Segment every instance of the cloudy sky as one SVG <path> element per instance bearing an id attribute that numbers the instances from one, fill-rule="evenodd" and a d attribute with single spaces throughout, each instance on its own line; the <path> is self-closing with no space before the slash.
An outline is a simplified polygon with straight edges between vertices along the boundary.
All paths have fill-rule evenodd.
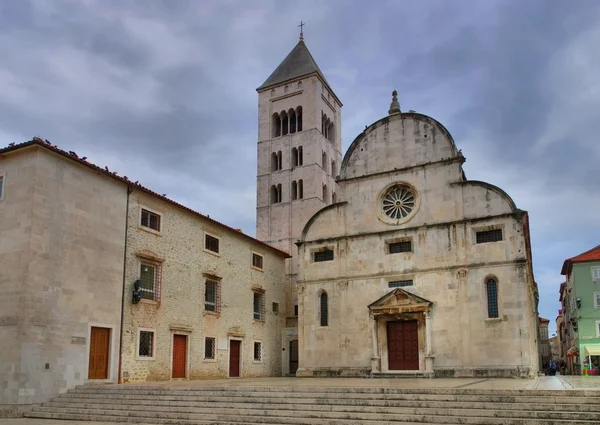
<path id="1" fill-rule="evenodd" d="M 0 145 L 28 140 L 37 135 L 122 174 L 193 208 L 254 235 L 257 114 L 257 88 L 296 44 L 300 19 L 305 22 L 305 41 L 333 88 L 344 103 L 342 132 L 344 150 L 361 130 L 387 113 L 392 89 L 397 89 L 403 110 L 413 109 L 438 119 L 448 128 L 466 157 L 465 171 L 469 179 L 485 180 L 504 188 L 522 209 L 530 211 L 535 275 L 541 291 L 540 313 L 553 321 L 557 312 L 561 261 L 600 244 L 600 146 L 597 127 L 600 116 L 600 1 L 594 0 L 461 0 L 329 1 L 139 0 L 5 0 L 0 2 Z"/>

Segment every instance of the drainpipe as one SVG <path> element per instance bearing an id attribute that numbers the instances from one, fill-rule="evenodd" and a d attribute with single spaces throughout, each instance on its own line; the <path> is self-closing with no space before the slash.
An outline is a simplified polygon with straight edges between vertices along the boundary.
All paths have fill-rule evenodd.
<path id="1" fill-rule="evenodd" d="M 127 190 L 125 225 L 124 255 L 123 262 L 123 271 L 122 294 L 121 306 L 120 319 L 120 330 L 119 349 L 118 372 L 118 383 L 121 384 L 122 382 L 122 360 L 123 338 L 124 331 L 123 328 L 124 306 L 125 300 L 126 274 L 127 249 L 128 233 L 128 225 L 129 205 L 130 195 L 133 191 L 132 187 L 128 185 Z"/>

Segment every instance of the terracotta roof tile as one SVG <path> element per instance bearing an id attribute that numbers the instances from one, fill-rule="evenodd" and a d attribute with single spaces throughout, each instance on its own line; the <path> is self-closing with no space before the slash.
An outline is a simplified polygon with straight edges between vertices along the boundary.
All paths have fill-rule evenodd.
<path id="1" fill-rule="evenodd" d="M 570 273 L 573 263 L 581 262 L 594 261 L 600 261 L 600 245 L 595 247 L 574 257 L 568 259 L 564 261 L 563 266 L 561 272 L 562 275 L 566 275 Z"/>
<path id="2" fill-rule="evenodd" d="M 87 161 L 85 157 L 80 157 L 73 151 L 68 152 L 61 149 L 47 140 L 44 140 L 35 136 L 32 140 L 19 144 L 11 143 L 6 147 L 0 149 L 0 155 L 8 153 L 32 146 L 36 145 L 51 151 L 103 174 L 169 203 L 181 209 L 196 215 L 225 229 L 236 233 L 245 238 L 253 242 L 261 245 L 287 258 L 291 257 L 289 253 L 278 249 L 266 243 L 244 233 L 239 229 L 235 229 L 183 205 L 175 201 L 153 191 L 136 182 L 131 181 L 125 176 L 121 177 L 116 172 L 112 172 L 106 167 L 103 168 Z"/>

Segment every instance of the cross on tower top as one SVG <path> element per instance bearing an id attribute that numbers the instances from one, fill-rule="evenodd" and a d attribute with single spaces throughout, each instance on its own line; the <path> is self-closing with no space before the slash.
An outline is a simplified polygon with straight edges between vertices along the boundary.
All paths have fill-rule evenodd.
<path id="1" fill-rule="evenodd" d="M 300 25 L 297 26 L 301 28 L 300 33 L 300 40 L 301 40 L 305 39 L 303 37 L 303 27 L 305 24 L 305 23 L 301 21 Z"/>

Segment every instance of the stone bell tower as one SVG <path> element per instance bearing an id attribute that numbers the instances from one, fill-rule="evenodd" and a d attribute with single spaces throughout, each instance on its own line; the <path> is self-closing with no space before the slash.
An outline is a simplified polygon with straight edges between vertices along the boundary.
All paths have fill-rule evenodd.
<path id="1" fill-rule="evenodd" d="M 296 242 L 299 238 L 306 223 L 320 209 L 337 201 L 338 186 L 335 180 L 341 166 L 341 111 L 342 103 L 331 88 L 309 51 L 301 34 L 298 43 L 261 86 L 257 88 L 259 103 L 257 191 L 257 238 L 291 254 L 286 266 L 288 296 L 286 304 L 287 325 L 286 335 L 292 335 L 297 326 L 297 295 L 294 289 L 298 267 Z M 286 359 L 284 358 L 284 375 L 286 370 Z M 295 371 L 293 363 L 288 370 Z"/>

